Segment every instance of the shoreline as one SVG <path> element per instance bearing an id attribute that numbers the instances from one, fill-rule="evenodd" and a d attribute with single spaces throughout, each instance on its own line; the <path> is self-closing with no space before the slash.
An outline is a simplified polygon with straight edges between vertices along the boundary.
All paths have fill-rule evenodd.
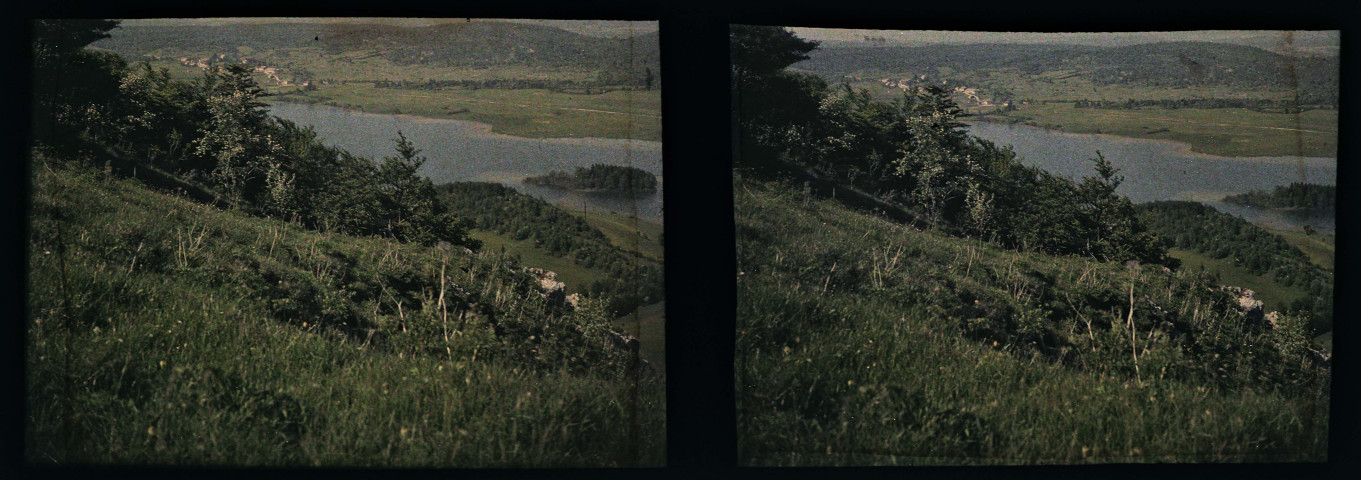
<path id="1" fill-rule="evenodd" d="M 973 123 L 964 122 L 971 127 L 976 123 L 985 123 L 1002 126 L 1039 130 L 1050 134 L 1077 137 L 1096 137 L 1123 142 L 1138 143 L 1142 142 L 1160 144 L 1164 145 L 1172 149 L 1172 153 L 1203 159 L 1216 159 L 1245 162 L 1252 162 L 1286 164 L 1292 164 L 1302 160 L 1316 166 L 1324 167 L 1329 166 L 1336 167 L 1336 156 L 1330 157 L 1306 156 L 1279 156 L 1263 155 L 1233 156 L 1219 155 L 1193 151 L 1194 145 L 1190 143 L 1175 140 L 1161 139 L 1140 138 L 1106 133 L 1082 133 L 1059 130 L 1030 125 L 1018 122 L 1011 122 L 992 120 L 980 120 Z M 985 117 L 971 117 L 972 119 L 989 118 Z"/>
<path id="2" fill-rule="evenodd" d="M 462 124 L 477 135 L 486 137 L 512 140 L 547 141 L 571 144 L 587 144 L 603 142 L 622 142 L 630 144 L 628 148 L 633 148 L 631 144 L 640 144 L 645 147 L 651 147 L 660 152 L 662 141 L 628 138 L 604 137 L 529 137 L 519 136 L 493 131 L 495 125 L 478 121 L 449 118 L 431 117 L 407 113 L 387 113 L 371 112 L 329 104 L 325 102 L 301 102 L 275 98 L 272 95 L 272 99 L 264 102 L 271 107 L 280 104 L 286 104 L 295 106 L 329 108 L 359 115 L 391 116 L 409 119 L 414 122 L 427 123 L 450 122 Z"/>

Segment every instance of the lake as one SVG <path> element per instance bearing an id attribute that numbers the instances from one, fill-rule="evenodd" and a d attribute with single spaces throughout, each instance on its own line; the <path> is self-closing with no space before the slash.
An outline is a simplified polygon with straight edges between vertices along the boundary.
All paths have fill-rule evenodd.
<path id="1" fill-rule="evenodd" d="M 1310 157 L 1222 157 L 1191 152 L 1188 145 L 1165 141 L 1134 139 L 1102 135 L 1060 133 L 1029 126 L 986 122 L 978 122 L 970 127 L 971 134 L 1001 145 L 1012 145 L 1022 163 L 1043 168 L 1053 173 L 1079 180 L 1083 177 L 1095 175 L 1091 160 L 1098 150 L 1118 169 L 1125 180 L 1116 191 L 1137 203 L 1159 200 L 1186 200 L 1199 201 L 1252 222 L 1284 229 L 1298 230 L 1308 225 L 1322 232 L 1333 233 L 1335 229 L 1335 215 L 1311 215 L 1297 211 L 1262 209 L 1224 203 L 1220 201 L 1226 195 L 1257 190 L 1268 190 L 1295 182 L 1336 185 L 1336 158 Z"/>
<path id="2" fill-rule="evenodd" d="M 554 170 L 568 172 L 597 163 L 636 167 L 658 176 L 660 184 L 662 169 L 662 150 L 660 142 L 651 141 L 595 138 L 562 138 L 546 139 L 524 138 L 492 133 L 490 125 L 468 121 L 424 118 L 404 115 L 366 113 L 327 106 L 280 102 L 269 107 L 269 113 L 302 125 L 312 125 L 323 143 L 376 159 L 395 155 L 394 140 L 399 130 L 428 158 L 418 173 L 431 178 L 436 184 L 461 181 L 479 181 L 500 183 L 515 188 L 519 191 L 574 210 L 609 210 L 659 222 L 663 219 L 662 188 L 655 193 L 634 195 L 612 193 L 567 191 L 550 187 L 522 184 L 524 177 L 544 174 Z"/>

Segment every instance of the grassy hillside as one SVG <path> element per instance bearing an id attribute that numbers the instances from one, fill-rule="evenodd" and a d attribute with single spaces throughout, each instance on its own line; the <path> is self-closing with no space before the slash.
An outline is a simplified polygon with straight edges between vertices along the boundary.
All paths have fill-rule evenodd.
<path id="1" fill-rule="evenodd" d="M 567 293 L 584 293 L 587 286 L 593 282 L 608 278 L 610 273 L 604 271 L 579 265 L 566 258 L 554 254 L 539 246 L 534 245 L 533 240 L 518 240 L 487 230 L 473 230 L 470 236 L 483 242 L 483 248 L 489 252 L 497 252 L 504 250 L 507 254 L 517 258 L 521 263 L 552 271 L 557 274 L 556 280 L 564 283 Z"/>
<path id="2" fill-rule="evenodd" d="M 600 230 L 616 246 L 627 251 L 636 251 L 647 257 L 658 260 L 664 260 L 664 247 L 662 243 L 663 225 L 659 223 L 641 219 L 627 215 L 606 211 L 591 211 L 583 213 L 569 208 L 563 208 L 567 212 L 582 217 L 592 226 Z"/>
<path id="3" fill-rule="evenodd" d="M 918 230 L 850 210 L 831 200 L 806 199 L 792 186 L 738 178 L 735 187 L 739 273 L 736 354 L 739 462 L 750 465 L 978 464 L 1199 461 L 1323 461 L 1327 456 L 1329 374 L 1309 361 L 1307 327 L 1302 319 L 1281 316 L 1274 328 L 1249 323 L 1234 294 L 1194 272 L 1013 251 L 992 244 Z"/>
<path id="4" fill-rule="evenodd" d="M 1193 271 L 1203 270 L 1218 277 L 1218 281 L 1224 284 L 1238 286 L 1254 290 L 1256 298 L 1264 303 L 1263 308 L 1268 311 L 1276 310 L 1285 311 L 1293 301 L 1308 295 L 1302 288 L 1284 285 L 1266 276 L 1256 275 L 1229 259 L 1216 259 L 1194 250 L 1173 248 L 1168 251 L 1172 257 L 1179 259 L 1182 263 L 1181 268 Z"/>
<path id="5" fill-rule="evenodd" d="M 1333 270 L 1335 262 L 1336 239 L 1335 235 L 1317 234 L 1310 235 L 1298 231 L 1275 229 L 1270 229 L 1271 232 L 1281 237 L 1288 243 L 1298 248 L 1307 255 L 1312 262 L 1327 270 Z"/>
<path id="6" fill-rule="evenodd" d="M 1253 289 L 1272 309 L 1289 310 L 1310 318 L 1316 334 L 1332 329 L 1333 292 L 1334 278 L 1331 264 L 1320 266 L 1318 258 L 1324 245 L 1296 236 L 1283 236 L 1201 203 L 1178 201 L 1159 201 L 1141 204 L 1137 207 L 1141 220 L 1164 241 L 1183 262 L 1183 266 L 1191 268 L 1205 268 L 1207 272 L 1222 276 L 1221 282 Z M 1301 245 L 1309 247 L 1315 254 L 1306 254 Z"/>
<path id="7" fill-rule="evenodd" d="M 480 253 L 309 231 L 292 224 L 217 209 L 148 189 L 135 180 L 119 180 L 42 157 L 34 162 L 26 334 L 26 459 L 38 463 L 88 464 L 473 467 L 488 466 L 628 466 L 664 463 L 664 388 L 655 375 L 634 375 L 632 356 L 599 303 L 588 301 L 574 308 L 554 299 L 531 273 L 489 249 Z"/>

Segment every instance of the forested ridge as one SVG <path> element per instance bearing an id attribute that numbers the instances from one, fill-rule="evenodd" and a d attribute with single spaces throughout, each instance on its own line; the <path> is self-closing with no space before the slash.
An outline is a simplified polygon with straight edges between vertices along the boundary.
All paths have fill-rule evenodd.
<path id="1" fill-rule="evenodd" d="M 1327 211 L 1335 210 L 1336 194 L 1336 186 L 1295 182 L 1287 186 L 1277 186 L 1271 192 L 1261 191 L 1256 191 L 1227 196 L 1223 198 L 1225 202 L 1268 208 L 1294 208 Z"/>

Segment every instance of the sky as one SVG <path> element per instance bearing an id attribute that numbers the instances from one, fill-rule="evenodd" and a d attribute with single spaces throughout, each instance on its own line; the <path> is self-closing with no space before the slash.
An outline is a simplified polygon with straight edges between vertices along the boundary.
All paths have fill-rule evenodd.
<path id="1" fill-rule="evenodd" d="M 1080 32 L 1058 33 L 906 30 L 876 30 L 791 27 L 791 31 L 802 38 L 827 42 L 860 42 L 865 36 L 885 38 L 885 43 L 908 46 L 932 44 L 1012 43 L 1054 43 L 1102 46 L 1115 46 L 1168 41 L 1201 41 L 1249 45 L 1275 51 L 1291 47 L 1310 52 L 1335 53 L 1340 44 L 1340 31 L 1260 31 L 1238 30 L 1160 32 Z"/>

